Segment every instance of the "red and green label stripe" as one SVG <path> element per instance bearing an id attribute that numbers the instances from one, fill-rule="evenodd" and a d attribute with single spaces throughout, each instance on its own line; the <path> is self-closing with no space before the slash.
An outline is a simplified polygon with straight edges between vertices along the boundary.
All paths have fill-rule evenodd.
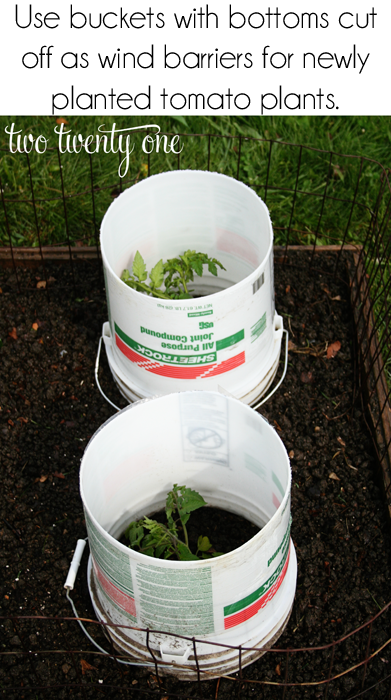
<path id="1" fill-rule="evenodd" d="M 290 551 L 290 541 L 289 539 L 282 560 L 275 571 L 264 584 L 251 594 L 233 604 L 224 607 L 224 627 L 227 629 L 238 625 L 256 615 L 274 596 L 280 587 L 285 577 L 289 563 Z"/>
<path id="2" fill-rule="evenodd" d="M 115 605 L 122 613 L 136 621 L 136 607 L 134 598 L 133 598 L 122 591 L 109 580 L 93 558 L 93 566 L 98 582 L 100 588 L 110 603 Z"/>
<path id="3" fill-rule="evenodd" d="M 205 353 L 199 356 L 193 356 L 196 364 L 190 364 L 186 366 L 173 362 L 161 361 L 157 359 L 151 359 L 141 354 L 137 350 L 143 347 L 128 336 L 115 323 L 115 338 L 118 349 L 131 361 L 151 373 L 172 378 L 185 379 L 205 378 L 215 376 L 231 370 L 245 363 L 245 352 L 243 351 L 233 357 L 218 363 L 214 362 L 208 363 L 203 360 L 209 356 L 215 358 L 216 353 Z M 149 348 L 145 349 L 153 356 L 159 354 L 163 356 L 166 353 L 160 353 Z M 190 358 L 184 356 L 185 361 Z"/>
<path id="4" fill-rule="evenodd" d="M 274 483 L 277 487 L 283 498 L 284 496 L 284 490 L 278 477 L 275 473 L 276 472 L 272 472 L 272 479 Z M 273 492 L 272 495 L 272 500 L 274 505 L 276 509 L 278 509 L 281 503 L 277 495 Z"/>
<path id="5" fill-rule="evenodd" d="M 130 598 L 134 597 L 133 585 L 130 567 L 122 561 L 122 566 L 119 565 L 118 555 L 118 551 L 111 543 L 104 539 L 95 526 L 85 509 L 85 515 L 89 539 L 90 548 L 92 555 L 94 561 L 106 579 L 112 583 L 114 587 L 121 591 Z"/>
<path id="6" fill-rule="evenodd" d="M 243 329 L 223 339 L 216 341 L 216 350 L 218 351 L 232 346 L 244 339 L 244 329 Z"/>

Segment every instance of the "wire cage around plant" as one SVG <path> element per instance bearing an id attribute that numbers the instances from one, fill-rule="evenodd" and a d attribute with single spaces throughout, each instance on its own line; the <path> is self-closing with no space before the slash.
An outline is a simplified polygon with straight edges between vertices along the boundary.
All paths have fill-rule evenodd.
<path id="1" fill-rule="evenodd" d="M 212 681 L 176 684 L 161 674 L 160 661 L 151 654 L 151 666 L 137 669 L 124 665 L 88 606 L 85 561 L 79 575 L 80 589 L 75 589 L 76 608 L 93 638 L 110 654 L 107 659 L 87 641 L 56 591 L 56 605 L 36 606 L 31 616 L 32 601 L 46 584 L 33 584 L 25 572 L 25 590 L 19 590 L 19 581 L 5 576 L 2 655 L 9 671 L 0 678 L 2 696 L 66 697 L 72 687 L 81 697 L 153 697 L 251 697 L 254 693 L 265 698 L 387 697 L 390 690 L 389 611 L 391 592 L 386 581 L 381 600 L 364 565 L 367 556 L 375 548 L 389 565 L 387 518 L 391 511 L 390 465 L 391 445 L 390 403 L 391 193 L 388 170 L 375 161 L 278 141 L 199 134 L 180 134 L 181 153 L 177 156 L 162 153 L 139 156 L 141 149 L 135 148 L 129 174 L 121 180 L 116 173 L 120 162 L 112 155 L 61 155 L 55 148 L 40 156 L 18 155 L 22 182 L 13 182 L 13 155 L 3 150 L 0 171 L 1 202 L 0 215 L 2 295 L 6 310 L 2 333 L 4 366 L 11 381 L 2 389 L 2 427 L 10 442 L 4 455 L 6 489 L 18 504 L 18 493 L 34 493 L 40 503 L 45 484 L 56 483 L 77 501 L 77 460 L 74 454 L 70 476 L 62 454 L 57 469 L 22 472 L 28 446 L 53 432 L 60 443 L 65 428 L 80 447 L 92 428 L 80 428 L 74 416 L 88 377 L 90 395 L 94 361 L 81 345 L 73 356 L 58 328 L 39 319 L 42 305 L 59 305 L 66 295 L 72 298 L 66 320 L 79 328 L 92 323 L 104 304 L 98 241 L 99 223 L 112 198 L 142 178 L 168 170 L 190 168 L 220 172 L 239 179 L 254 189 L 270 209 L 275 239 L 276 306 L 280 302 L 290 335 L 290 369 L 299 379 L 279 391 L 274 403 L 266 404 L 265 415 L 280 433 L 289 451 L 293 469 L 293 532 L 297 512 L 305 512 L 306 535 L 293 535 L 299 550 L 300 591 L 289 634 L 254 665 L 241 669 L 242 649 L 238 648 L 239 673 Z M 47 370 L 47 407 L 56 417 L 47 433 L 29 405 L 26 390 L 21 388 L 21 368 L 10 369 L 10 359 L 27 345 L 35 351 L 39 341 L 53 343 L 58 357 Z M 325 596 L 331 600 L 343 577 L 342 570 L 333 571 L 333 550 L 326 548 L 329 540 L 354 551 L 361 581 L 362 599 L 347 600 L 346 619 L 328 616 L 328 601 L 319 601 L 311 587 L 311 569 L 321 568 Z M 350 373 L 334 395 L 322 383 L 338 353 L 333 323 L 343 303 L 345 311 L 342 321 L 351 337 Z M 53 517 L 58 502 L 48 516 L 36 515 L 37 559 L 54 557 L 58 577 L 66 575 L 66 559 L 57 555 L 61 549 L 44 520 Z M 23 551 L 24 524 L 9 498 L 2 517 L 5 547 Z M 306 423 L 293 424 L 290 406 L 294 387 L 311 404 Z M 362 461 L 352 461 L 346 435 L 364 444 L 363 430 L 371 436 L 373 456 L 365 442 Z M 334 447 L 318 441 L 324 426 L 342 426 Z M 333 487 L 335 515 L 322 512 L 323 492 Z M 23 308 L 32 303 L 29 324 L 37 329 L 23 328 L 22 311 L 10 313 L 11 306 Z M 361 523 L 358 513 L 367 497 L 367 490 L 378 494 Z M 102 179 L 101 157 L 112 159 L 112 180 Z M 74 376 L 67 384 L 59 372 L 67 362 Z M 98 411 L 93 419 L 97 427 L 109 415 Z M 89 277 L 99 292 L 85 291 Z M 72 527 L 83 537 L 82 520 Z M 330 455 L 317 463 L 316 452 Z M 28 518 L 27 501 L 19 506 Z M 190 640 L 197 659 L 197 639 Z M 333 531 L 327 529 L 327 518 L 333 522 Z M 307 290 L 298 290 L 305 278 Z"/>

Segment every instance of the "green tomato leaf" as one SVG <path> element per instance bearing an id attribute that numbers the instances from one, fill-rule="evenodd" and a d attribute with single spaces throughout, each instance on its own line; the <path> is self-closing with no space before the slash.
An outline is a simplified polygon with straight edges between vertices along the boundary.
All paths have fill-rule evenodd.
<path id="1" fill-rule="evenodd" d="M 203 274 L 203 265 L 202 261 L 198 258 L 193 258 L 190 263 L 193 270 L 195 271 L 198 276 L 202 276 Z"/>
<path id="2" fill-rule="evenodd" d="M 150 277 L 151 283 L 154 288 L 159 288 L 162 284 L 164 279 L 163 262 L 162 260 L 159 260 L 157 264 L 153 267 L 150 273 Z"/>
<path id="3" fill-rule="evenodd" d="M 140 282 L 147 280 L 147 275 L 146 266 L 144 261 L 141 255 L 137 249 L 137 251 L 134 258 L 132 270 L 134 275 L 138 278 Z"/>
<path id="4" fill-rule="evenodd" d="M 201 536 L 198 538 L 197 545 L 197 549 L 202 552 L 208 552 L 208 551 L 212 546 L 212 545 L 207 536 Z"/>
<path id="5" fill-rule="evenodd" d="M 144 527 L 151 531 L 155 530 L 157 528 L 161 527 L 160 523 L 145 516 L 143 520 L 143 523 Z"/>
<path id="6" fill-rule="evenodd" d="M 125 282 L 130 278 L 130 273 L 128 269 L 124 269 L 121 275 L 121 280 Z"/>
<path id="7" fill-rule="evenodd" d="M 181 511 L 188 513 L 198 509 L 206 505 L 206 502 L 202 496 L 196 491 L 186 487 L 181 487 Z"/>
<path id="8" fill-rule="evenodd" d="M 202 496 L 196 491 L 184 486 L 179 486 L 175 483 L 172 490 L 168 493 L 166 501 L 166 515 L 169 522 L 173 512 L 177 511 L 182 522 L 183 525 L 188 521 L 190 513 L 195 510 L 206 505 L 206 503 Z"/>
<path id="9" fill-rule="evenodd" d="M 167 520 L 170 528 L 173 523 L 172 514 L 176 509 L 175 492 L 175 485 L 172 491 L 168 492 L 166 500 L 166 504 L 165 509 Z"/>
<path id="10" fill-rule="evenodd" d="M 199 560 L 198 553 L 205 559 L 220 554 L 211 552 L 212 546 L 207 536 L 198 537 L 197 555 L 193 554 L 186 543 L 188 539 L 185 523 L 189 520 L 191 512 L 206 505 L 204 498 L 196 491 L 185 486 L 174 484 L 172 490 L 168 492 L 166 500 L 166 508 L 167 524 L 163 524 L 146 516 L 129 524 L 125 532 L 126 537 L 131 541 L 129 546 L 149 556 L 167 559 L 175 557 L 181 560 Z M 177 527 L 181 521 L 183 528 L 184 541 L 179 540 Z"/>
<path id="11" fill-rule="evenodd" d="M 186 525 L 190 517 L 190 513 L 185 513 L 180 510 L 179 509 L 180 518 L 182 525 Z"/>
<path id="12" fill-rule="evenodd" d="M 157 542 L 157 539 L 155 535 L 150 533 L 146 535 L 145 536 L 143 540 L 143 547 L 155 546 Z"/>
<path id="13" fill-rule="evenodd" d="M 129 541 L 129 547 L 134 548 L 140 546 L 141 541 L 144 536 L 144 530 L 142 525 L 136 521 L 132 521 L 125 532 L 125 536 Z"/>
<path id="14" fill-rule="evenodd" d="M 185 561 L 198 560 L 198 557 L 196 555 L 192 554 L 188 547 L 183 543 L 178 541 L 177 546 L 177 550 L 179 559 Z"/>
<path id="15" fill-rule="evenodd" d="M 212 262 L 218 266 L 221 268 L 219 269 L 225 270 L 226 270 L 226 269 L 221 262 L 216 259 L 213 259 Z"/>
<path id="16" fill-rule="evenodd" d="M 215 276 L 217 276 L 217 268 L 215 263 L 209 260 L 208 267 L 209 272 Z"/>
<path id="17" fill-rule="evenodd" d="M 168 558 L 172 553 L 169 548 L 166 544 L 163 544 L 156 547 L 155 554 L 156 558 L 159 558 L 165 555 L 164 558 Z"/>

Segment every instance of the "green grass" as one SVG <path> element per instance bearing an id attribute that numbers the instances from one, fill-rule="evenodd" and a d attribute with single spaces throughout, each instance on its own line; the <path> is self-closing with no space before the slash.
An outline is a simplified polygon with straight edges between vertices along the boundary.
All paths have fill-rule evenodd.
<path id="1" fill-rule="evenodd" d="M 276 243 L 286 243 L 288 233 L 290 243 L 341 242 L 346 235 L 348 240 L 362 242 L 377 195 L 382 171 L 376 162 L 364 161 L 357 197 L 358 203 L 349 219 L 349 203 L 355 190 L 361 163 L 360 158 L 347 158 L 340 155 L 329 156 L 329 152 L 365 157 L 389 167 L 390 163 L 391 139 L 391 120 L 387 117 L 134 117 L 71 117 L 66 126 L 74 134 L 96 134 L 99 125 L 105 124 L 107 129 L 115 122 L 118 128 L 155 123 L 160 125 L 162 132 L 200 135 L 181 137 L 182 150 L 179 161 L 180 168 L 210 169 L 236 177 L 252 187 L 268 203 L 274 226 Z M 124 179 L 118 178 L 119 155 L 99 153 L 90 158 L 84 151 L 79 154 L 66 154 L 61 157 L 61 172 L 56 148 L 57 138 L 54 133 L 56 117 L 0 117 L 0 175 L 8 220 L 0 205 L 0 245 L 8 245 L 10 232 L 12 244 L 32 246 L 58 244 L 69 242 L 93 243 L 104 213 L 116 194 L 123 188 L 150 174 L 178 168 L 178 157 L 172 154 L 152 154 L 149 158 L 141 149 L 142 133 L 135 134 L 129 172 Z M 13 122 L 24 134 L 43 135 L 49 139 L 49 149 L 43 154 L 11 154 L 8 150 L 8 137 L 4 129 Z M 32 203 L 31 184 L 36 205 L 37 218 Z M 66 212 L 62 200 L 63 186 L 66 197 Z M 309 149 L 322 149 L 324 153 Z"/>

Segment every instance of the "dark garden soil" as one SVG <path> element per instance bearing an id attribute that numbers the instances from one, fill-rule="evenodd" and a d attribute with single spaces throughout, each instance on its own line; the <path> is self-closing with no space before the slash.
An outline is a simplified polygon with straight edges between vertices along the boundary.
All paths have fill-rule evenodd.
<path id="1" fill-rule="evenodd" d="M 244 518 L 234 513 L 225 511 L 218 508 L 205 506 L 192 512 L 186 526 L 190 550 L 194 555 L 197 550 L 197 544 L 199 536 L 208 537 L 212 547 L 210 551 L 224 554 L 241 546 L 259 532 L 259 528 Z M 167 520 L 165 510 L 161 510 L 156 513 L 146 515 L 167 527 Z M 177 523 L 179 540 L 185 541 L 183 530 L 180 523 Z M 123 534 L 118 540 L 123 544 L 129 547 L 129 538 Z M 177 559 L 173 555 L 171 559 Z"/>
<path id="2" fill-rule="evenodd" d="M 9 700 L 52 698 L 204 698 L 208 700 L 232 698 L 283 698 L 283 688 L 273 685 L 284 681 L 288 655 L 273 651 L 229 679 L 182 683 L 173 678 L 158 679 L 153 668 L 122 666 L 98 653 L 77 625 L 63 588 L 76 540 L 86 536 L 78 479 L 79 462 L 89 438 L 113 412 L 95 386 L 94 367 L 99 335 L 107 314 L 100 266 L 78 262 L 73 271 L 77 285 L 76 295 L 72 294 L 72 271 L 69 265 L 47 267 L 50 291 L 36 288 L 43 271 L 19 269 L 23 293 L 14 292 L 15 275 L 8 270 L 0 271 L 0 339 L 0 430 L 1 492 L 0 513 L 1 615 L 1 643 L 0 696 Z M 292 535 L 298 558 L 297 594 L 289 624 L 275 646 L 281 649 L 322 646 L 337 641 L 372 618 L 391 598 L 390 533 L 381 489 L 377 481 L 375 454 L 364 419 L 361 401 L 355 396 L 354 337 L 348 287 L 343 264 L 339 278 L 331 275 L 336 260 L 331 252 L 315 256 L 310 266 L 308 254 L 292 252 L 287 267 L 280 264 L 277 253 L 275 275 L 276 307 L 290 333 L 289 365 L 285 381 L 270 401 L 259 409 L 280 434 L 292 463 Z M 390 616 L 387 611 L 374 622 L 370 640 L 366 629 L 331 650 L 290 654 L 287 681 L 305 683 L 327 680 L 332 659 L 331 677 L 343 672 L 385 644 L 390 636 Z M 363 677 L 363 667 L 330 684 L 327 698 L 358 698 Z M 80 616 L 95 620 L 86 585 L 87 557 L 85 553 L 72 597 Z M 391 653 L 388 645 L 367 666 L 364 689 L 391 674 Z M 284 698 L 324 698 L 325 685 L 289 687 Z M 113 384 L 106 360 L 102 357 L 100 375 L 104 391 L 120 406 L 126 405 Z M 375 700 L 388 697 L 390 679 L 364 696 Z M 106 650 L 111 649 L 98 625 L 90 622 L 87 628 Z"/>

